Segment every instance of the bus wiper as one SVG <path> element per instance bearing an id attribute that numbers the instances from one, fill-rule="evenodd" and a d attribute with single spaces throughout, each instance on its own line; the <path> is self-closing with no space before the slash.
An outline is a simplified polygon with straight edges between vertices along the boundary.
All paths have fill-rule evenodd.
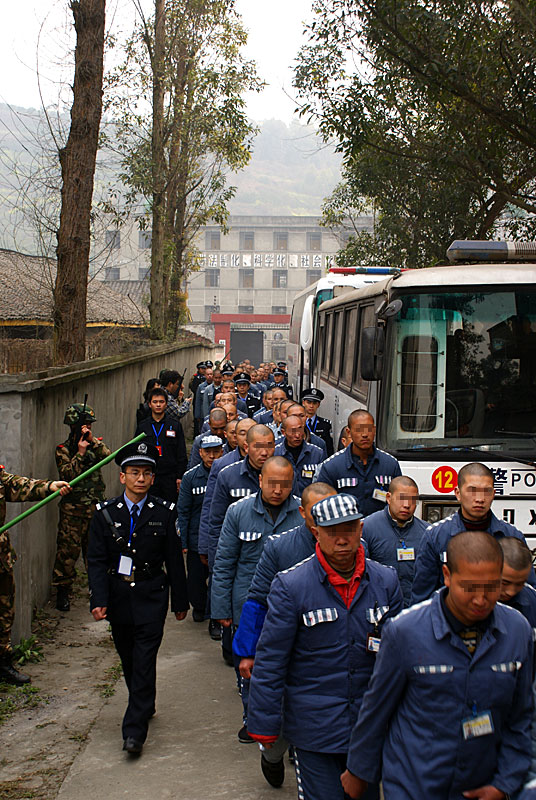
<path id="1" fill-rule="evenodd" d="M 489 443 L 474 445 L 440 445 L 428 446 L 416 445 L 410 448 L 401 449 L 402 452 L 438 452 L 442 451 L 455 452 L 473 452 L 480 453 L 489 457 L 490 453 L 498 453 L 506 461 L 521 463 L 536 468 L 536 462 L 525 458 L 521 456 L 512 456 L 496 450 L 492 451 L 484 449 Z M 535 441 L 535 437 L 530 437 Z"/>

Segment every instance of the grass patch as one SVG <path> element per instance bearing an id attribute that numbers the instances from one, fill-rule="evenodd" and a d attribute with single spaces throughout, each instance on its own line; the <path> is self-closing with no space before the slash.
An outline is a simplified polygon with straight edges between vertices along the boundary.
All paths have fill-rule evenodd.
<path id="1" fill-rule="evenodd" d="M 48 699 L 41 694 L 39 688 L 29 684 L 22 686 L 14 686 L 10 684 L 0 682 L 0 725 L 4 724 L 14 713 L 20 709 L 24 709 L 35 708 L 43 703 L 49 703 Z"/>
<path id="2" fill-rule="evenodd" d="M 4 800 L 28 800 L 38 798 L 39 794 L 35 790 L 24 788 L 18 781 L 0 782 L 0 797 Z"/>
<path id="3" fill-rule="evenodd" d="M 111 697 L 115 694 L 116 684 L 122 675 L 122 666 L 120 662 L 117 663 L 105 671 L 105 676 L 106 680 L 102 683 L 97 685 L 97 690 L 98 688 L 101 697 L 106 698 Z"/>
<path id="4" fill-rule="evenodd" d="M 38 642 L 36 635 L 32 634 L 28 639 L 21 639 L 19 643 L 13 648 L 13 661 L 18 665 L 22 665 L 26 663 L 36 663 L 41 661 L 44 657 L 42 647 Z"/>

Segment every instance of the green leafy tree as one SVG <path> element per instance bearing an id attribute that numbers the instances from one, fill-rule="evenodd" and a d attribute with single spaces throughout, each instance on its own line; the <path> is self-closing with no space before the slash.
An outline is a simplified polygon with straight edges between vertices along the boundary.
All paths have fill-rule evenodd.
<path id="1" fill-rule="evenodd" d="M 525 3 L 428 2 L 424 0 L 319 0 L 314 4 L 315 18 L 309 27 L 310 41 L 300 52 L 295 82 L 303 102 L 300 112 L 318 121 L 325 138 L 335 138 L 344 161 L 344 182 L 325 205 L 325 223 L 331 224 L 344 218 L 344 213 L 364 205 L 375 208 L 375 232 L 356 231 L 343 258 L 393 263 L 402 266 L 423 266 L 441 261 L 452 238 L 487 238 L 499 223 L 514 232 L 530 232 L 536 207 L 534 158 L 526 124 L 535 111 L 533 101 L 529 116 L 525 112 L 534 88 L 534 57 L 526 30 L 531 18 Z M 494 97 L 492 105 L 483 99 Z"/>
<path id="2" fill-rule="evenodd" d="M 235 189 L 227 183 L 229 173 L 243 168 L 248 162 L 255 130 L 246 117 L 244 93 L 262 88 L 252 61 L 245 60 L 240 52 L 247 38 L 233 0 L 155 0 L 154 18 L 142 20 L 127 44 L 125 61 L 111 79 L 110 89 L 115 95 L 112 102 L 117 121 L 117 137 L 124 168 L 123 176 L 133 202 L 141 196 L 147 202 L 152 220 L 151 283 L 150 315 L 152 335 L 157 339 L 173 334 L 185 309 L 184 285 L 188 272 L 195 267 L 196 256 L 193 239 L 199 228 L 210 220 L 225 227 L 228 203 Z M 132 105 L 132 95 L 138 98 L 136 106 Z"/>

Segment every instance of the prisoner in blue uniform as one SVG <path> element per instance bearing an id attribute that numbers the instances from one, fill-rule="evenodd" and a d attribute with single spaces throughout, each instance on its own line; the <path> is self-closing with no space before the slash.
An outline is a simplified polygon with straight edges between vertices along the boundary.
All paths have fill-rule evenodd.
<path id="1" fill-rule="evenodd" d="M 375 782 L 381 777 L 385 800 L 414 800 L 418 798 L 461 800 L 464 796 L 503 799 L 519 790 L 530 763 L 531 678 L 532 674 L 532 630 L 520 613 L 497 602 L 501 581 L 502 553 L 496 541 L 483 532 L 465 532 L 449 540 L 444 588 L 428 600 L 407 609 L 384 627 L 377 663 L 352 735 L 348 757 L 348 771 L 343 777 L 343 786 L 351 798 L 359 798 L 366 782 Z"/>
<path id="2" fill-rule="evenodd" d="M 303 425 L 297 416 L 289 416 L 283 420 L 282 427 L 284 438 L 276 445 L 275 454 L 286 458 L 292 465 L 294 472 L 293 493 L 300 497 L 304 489 L 313 482 L 317 471 L 324 458 L 322 450 L 318 447 L 305 441 L 305 433 Z"/>
<path id="3" fill-rule="evenodd" d="M 210 471 L 213 463 L 222 453 L 222 442 L 218 436 L 210 435 L 201 436 L 200 447 L 200 453 L 201 463 L 186 472 L 181 483 L 177 505 L 177 529 L 181 537 L 183 551 L 186 551 L 187 583 L 189 601 L 193 608 L 193 621 L 200 622 L 204 620 L 207 603 L 207 590 L 208 568 L 200 559 L 199 552 L 198 536 L 200 517 Z"/>
<path id="4" fill-rule="evenodd" d="M 532 570 L 532 554 L 525 542 L 513 537 L 505 537 L 499 540 L 504 557 L 500 601 L 519 611 L 527 620 L 536 633 L 536 590 L 526 582 Z"/>
<path id="5" fill-rule="evenodd" d="M 365 519 L 363 529 L 363 536 L 367 541 L 369 557 L 385 565 L 391 566 L 396 569 L 399 578 L 405 606 L 409 606 L 415 569 L 415 561 L 422 537 L 427 527 L 426 523 L 414 515 L 419 493 L 417 485 L 410 477 L 400 476 L 392 480 L 387 495 L 387 506 L 381 511 L 376 512 Z"/>
<path id="6" fill-rule="evenodd" d="M 188 470 L 196 466 L 201 463 L 201 457 L 199 452 L 200 448 L 200 442 L 204 436 L 209 435 L 217 436 L 221 439 L 222 447 L 225 443 L 225 430 L 227 423 L 227 417 L 226 412 L 222 409 L 214 409 L 209 416 L 209 433 L 200 434 L 194 438 L 188 462 Z"/>
<path id="7" fill-rule="evenodd" d="M 283 734 L 294 745 L 300 797 L 306 800 L 343 800 L 339 776 L 344 767 L 351 729 L 357 718 L 360 704 L 373 670 L 383 623 L 403 607 L 397 572 L 366 558 L 360 545 L 361 519 L 354 496 L 339 494 L 317 502 L 312 509 L 315 524 L 313 531 L 318 539 L 315 554 L 305 561 L 275 576 L 268 598 L 268 612 L 258 644 L 250 691 L 248 732 L 266 747 L 276 740 L 283 725 Z M 368 796 L 379 797 L 377 787 L 371 787 Z"/>
<path id="8" fill-rule="evenodd" d="M 360 510 L 365 517 L 385 507 L 387 491 L 391 480 L 401 474 L 400 466 L 397 460 L 389 454 L 378 449 L 374 443 L 375 429 L 373 417 L 367 411 L 359 410 L 349 414 L 348 423 L 352 442 L 346 449 L 336 453 L 324 462 L 317 476 L 318 480 L 329 484 L 338 490 L 349 493 L 356 498 Z"/>
<path id="9" fill-rule="evenodd" d="M 258 492 L 260 471 L 264 463 L 274 452 L 274 441 L 272 432 L 265 426 L 256 425 L 248 430 L 246 444 L 247 456 L 242 461 L 228 466 L 221 470 L 217 478 L 210 509 L 207 552 L 209 568 L 213 567 L 219 537 L 227 509 L 232 503 L 241 498 Z"/>
<path id="10" fill-rule="evenodd" d="M 260 488 L 254 496 L 244 498 L 230 506 L 226 514 L 218 544 L 213 571 L 211 594 L 211 614 L 226 627 L 238 625 L 244 601 L 265 541 L 269 534 L 282 531 L 294 526 L 301 519 L 298 499 L 292 496 L 293 469 L 287 460 L 280 457 L 272 457 L 265 462 L 261 470 Z M 241 692 L 243 707 L 243 722 L 246 726 L 249 681 L 241 679 Z M 240 741 L 249 741 L 247 732 L 244 727 L 239 733 Z M 235 658 L 235 667 L 238 673 L 238 658 Z"/>
<path id="11" fill-rule="evenodd" d="M 422 539 L 421 546 L 417 557 L 411 601 L 414 604 L 426 599 L 443 584 L 443 572 L 442 567 L 446 560 L 447 544 L 452 537 L 466 530 L 485 531 L 498 540 L 504 537 L 514 537 L 524 541 L 524 535 L 512 525 L 497 518 L 491 510 L 494 493 L 493 473 L 486 465 L 477 462 L 465 465 L 458 473 L 458 486 L 454 491 L 461 506 L 458 512 L 428 527 Z M 527 580 L 532 585 L 536 585 L 536 577 L 532 569 Z"/>

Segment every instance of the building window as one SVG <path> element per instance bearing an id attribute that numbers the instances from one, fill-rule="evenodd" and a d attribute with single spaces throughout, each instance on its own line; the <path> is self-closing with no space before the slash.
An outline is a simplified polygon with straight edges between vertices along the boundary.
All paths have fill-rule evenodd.
<path id="1" fill-rule="evenodd" d="M 254 312 L 254 307 L 251 305 L 239 305 L 238 308 L 238 313 L 241 314 L 253 314 Z"/>
<path id="2" fill-rule="evenodd" d="M 109 281 L 116 280 L 120 280 L 120 267 L 105 267 L 105 280 Z"/>
<path id="3" fill-rule="evenodd" d="M 210 288 L 219 287 L 220 283 L 220 269 L 205 269 L 205 286 Z"/>
<path id="4" fill-rule="evenodd" d="M 288 232 L 274 232 L 274 250 L 288 250 Z"/>
<path id="5" fill-rule="evenodd" d="M 244 231 L 240 231 L 240 249 L 243 250 L 250 251 L 254 250 L 254 232 Z"/>
<path id="6" fill-rule="evenodd" d="M 272 360 L 276 362 L 279 361 L 286 361 L 286 345 L 272 345 Z"/>
<path id="7" fill-rule="evenodd" d="M 239 269 L 239 288 L 254 288 L 254 269 Z"/>
<path id="8" fill-rule="evenodd" d="M 285 306 L 272 306 L 272 314 L 275 315 L 285 315 L 289 312 L 287 312 L 287 307 Z"/>
<path id="9" fill-rule="evenodd" d="M 307 232 L 307 251 L 320 252 L 322 248 L 322 234 L 319 232 Z"/>
<path id="10" fill-rule="evenodd" d="M 150 274 L 150 267 L 139 267 L 138 270 L 138 279 L 139 281 L 143 281 L 149 278 Z"/>
<path id="11" fill-rule="evenodd" d="M 205 250 L 220 250 L 220 231 L 206 231 L 205 236 Z"/>
<path id="12" fill-rule="evenodd" d="M 288 280 L 288 270 L 274 270 L 272 274 L 273 276 L 273 282 L 272 284 L 273 288 L 287 288 Z"/>
<path id="13" fill-rule="evenodd" d="M 206 321 L 210 321 L 211 315 L 213 313 L 219 314 L 220 312 L 220 306 L 216 304 L 212 304 L 214 305 L 206 305 L 205 308 L 205 319 Z"/>
<path id="14" fill-rule="evenodd" d="M 106 246 L 112 249 L 119 249 L 120 245 L 120 230 L 107 230 L 105 234 L 105 240 Z"/>
<path id="15" fill-rule="evenodd" d="M 139 249 L 151 249 L 152 239 L 152 231 L 142 230 L 139 233 Z"/>
<path id="16" fill-rule="evenodd" d="M 308 269 L 306 272 L 306 285 L 308 286 L 314 283 L 319 280 L 322 276 L 322 271 L 314 269 Z"/>

